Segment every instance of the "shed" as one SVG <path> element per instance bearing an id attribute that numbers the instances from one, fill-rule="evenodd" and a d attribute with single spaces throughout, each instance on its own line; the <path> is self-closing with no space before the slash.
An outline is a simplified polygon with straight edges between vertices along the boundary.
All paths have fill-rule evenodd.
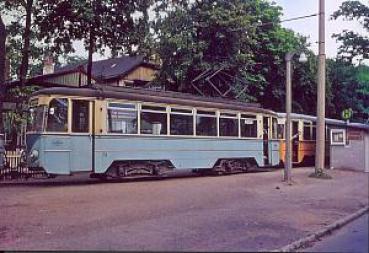
<path id="1" fill-rule="evenodd" d="M 368 172 L 369 174 L 369 125 L 365 124 L 355 123 L 346 123 L 343 125 L 336 125 L 336 127 L 332 127 L 330 133 L 330 164 L 332 169 L 336 169 L 342 168 Z"/>

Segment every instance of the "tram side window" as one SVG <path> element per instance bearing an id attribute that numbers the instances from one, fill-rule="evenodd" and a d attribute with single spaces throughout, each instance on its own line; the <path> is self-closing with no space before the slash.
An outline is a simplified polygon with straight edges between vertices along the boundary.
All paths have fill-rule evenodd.
<path id="1" fill-rule="evenodd" d="M 284 139 L 284 135 L 285 131 L 284 128 L 285 130 L 285 125 L 283 124 L 278 124 L 278 134 L 277 132 L 278 136 L 277 135 L 278 139 Z"/>
<path id="2" fill-rule="evenodd" d="M 196 135 L 199 136 L 217 136 L 217 119 L 216 112 L 204 111 L 197 110 L 196 123 Z"/>
<path id="3" fill-rule="evenodd" d="M 312 140 L 315 140 L 316 138 L 316 125 L 313 124 L 312 127 Z"/>
<path id="4" fill-rule="evenodd" d="M 224 136 L 231 137 L 238 136 L 238 119 L 236 114 L 223 113 L 220 115 L 219 124 L 219 128 L 220 136 Z"/>
<path id="5" fill-rule="evenodd" d="M 165 135 L 167 134 L 167 116 L 166 109 L 165 107 L 153 106 L 142 105 L 141 115 L 140 130 L 141 134 Z"/>
<path id="6" fill-rule="evenodd" d="M 303 133 L 303 139 L 306 140 L 312 140 L 311 124 L 307 122 L 304 122 Z"/>
<path id="7" fill-rule="evenodd" d="M 278 139 L 278 122 L 277 118 L 272 118 L 272 139 Z"/>
<path id="8" fill-rule="evenodd" d="M 72 131 L 74 132 L 85 133 L 89 131 L 89 101 L 76 100 L 72 100 Z"/>
<path id="9" fill-rule="evenodd" d="M 138 115 L 137 108 L 135 104 L 118 103 L 109 103 L 107 113 L 107 118 L 108 132 L 111 133 L 133 134 L 137 134 L 138 130 L 137 124 L 138 120 Z"/>
<path id="10" fill-rule="evenodd" d="M 170 121 L 170 134 L 173 135 L 193 135 L 193 115 L 192 110 L 186 109 L 179 109 L 171 108 Z"/>
<path id="11" fill-rule="evenodd" d="M 242 114 L 241 117 L 241 137 L 257 137 L 257 123 L 256 116 L 252 115 L 246 115 Z"/>
<path id="12" fill-rule="evenodd" d="M 55 98 L 51 100 L 49 104 L 49 108 L 47 118 L 47 131 L 54 132 L 67 132 L 68 130 L 68 99 L 66 98 Z"/>

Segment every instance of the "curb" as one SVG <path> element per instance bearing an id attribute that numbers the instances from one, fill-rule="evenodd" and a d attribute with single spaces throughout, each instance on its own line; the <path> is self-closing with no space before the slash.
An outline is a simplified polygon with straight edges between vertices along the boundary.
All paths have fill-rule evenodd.
<path id="1" fill-rule="evenodd" d="M 274 250 L 270 251 L 273 252 L 290 252 L 300 248 L 308 243 L 315 241 L 325 235 L 335 230 L 340 228 L 350 222 L 364 214 L 369 211 L 369 206 L 367 206 L 352 214 L 345 217 L 325 227 L 324 228 L 305 237 L 289 244 L 281 248 Z"/>

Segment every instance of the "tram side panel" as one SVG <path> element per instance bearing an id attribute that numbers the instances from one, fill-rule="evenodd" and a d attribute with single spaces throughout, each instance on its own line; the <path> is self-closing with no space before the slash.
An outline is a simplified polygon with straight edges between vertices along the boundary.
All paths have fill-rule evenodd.
<path id="1" fill-rule="evenodd" d="M 114 161 L 157 160 L 168 160 L 174 165 L 175 169 L 187 169 L 191 168 L 202 169 L 212 168 L 219 158 L 254 158 L 259 166 L 264 166 L 263 157 L 263 144 L 262 140 L 222 139 L 183 138 L 169 137 L 124 136 L 117 136 L 101 135 L 96 137 L 96 164 L 95 173 L 104 173 Z"/>
<path id="2" fill-rule="evenodd" d="M 45 134 L 27 134 L 27 147 L 29 147 L 29 153 L 28 164 L 31 169 L 44 169 L 47 173 L 52 174 L 68 175 L 73 172 L 78 172 L 91 171 L 92 166 L 91 153 L 91 137 L 84 135 L 75 135 Z"/>
<path id="3" fill-rule="evenodd" d="M 268 157 L 270 165 L 275 166 L 279 164 L 280 162 L 280 141 L 278 140 L 269 140 L 268 145 L 269 152 L 269 157 Z"/>

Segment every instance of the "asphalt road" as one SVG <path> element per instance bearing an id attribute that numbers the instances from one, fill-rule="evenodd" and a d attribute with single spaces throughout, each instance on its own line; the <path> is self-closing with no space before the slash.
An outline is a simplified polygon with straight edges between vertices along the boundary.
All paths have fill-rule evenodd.
<path id="1" fill-rule="evenodd" d="M 329 235 L 322 238 L 321 237 L 321 241 L 317 242 L 311 247 L 304 250 L 306 252 L 340 252 L 361 253 L 365 253 L 369 252 L 369 243 L 368 245 L 369 238 L 368 229 L 369 223 L 368 214 L 362 216 Z"/>
<path id="2" fill-rule="evenodd" d="M 0 184 L 0 250 L 64 250 L 187 251 L 252 251 L 277 249 L 325 226 L 359 209 L 368 204 L 368 181 L 367 174 L 344 171 L 332 171 L 333 180 L 314 179 L 307 177 L 314 169 L 293 170 L 293 186 L 282 183 L 283 171 L 260 173 L 250 173 L 227 176 L 186 177 L 161 180 L 140 180 L 118 181 L 105 183 L 76 177 L 63 179 L 47 180 L 22 184 Z"/>

